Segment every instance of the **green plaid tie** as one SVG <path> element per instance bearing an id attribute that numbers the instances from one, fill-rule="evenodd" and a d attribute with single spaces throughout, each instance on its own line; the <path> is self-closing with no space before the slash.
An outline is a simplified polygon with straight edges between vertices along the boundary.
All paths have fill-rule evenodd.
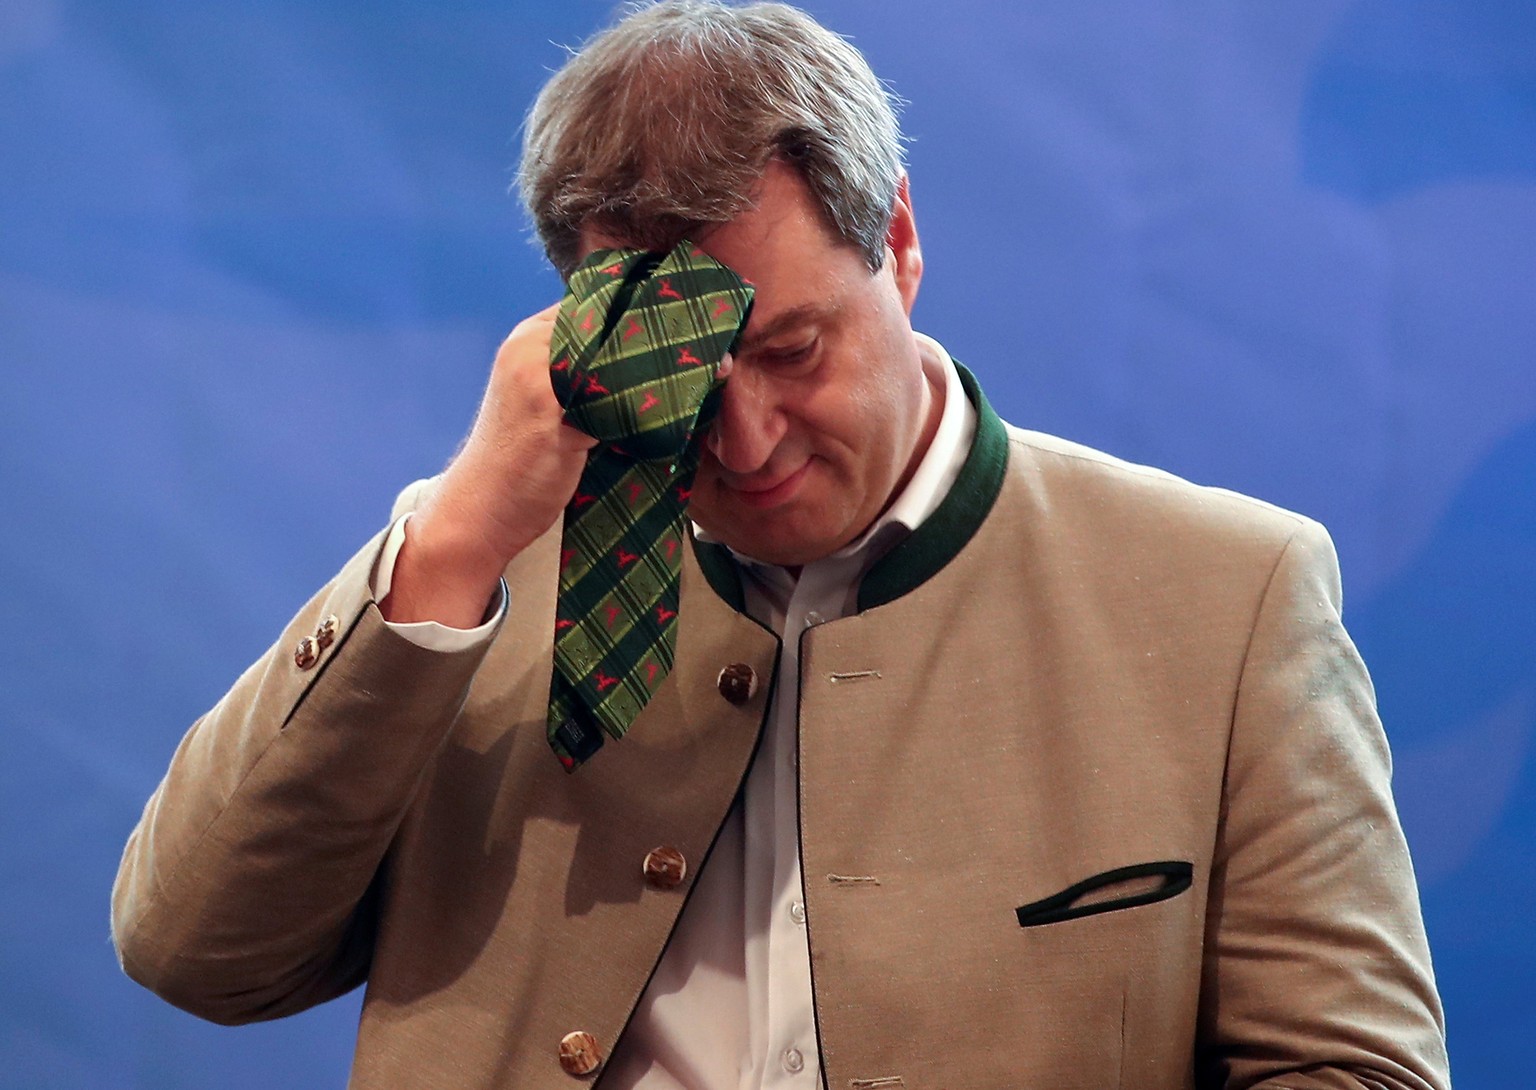
<path id="1" fill-rule="evenodd" d="M 667 254 L 608 249 L 591 255 L 572 274 L 551 337 L 551 377 L 567 423 L 598 439 L 564 517 L 548 730 L 549 745 L 569 772 L 603 745 L 603 734 L 620 739 L 669 672 L 674 658 L 682 551 L 687 540 L 684 513 L 698 459 L 698 435 L 713 416 L 719 387 L 716 368 L 735 343 L 751 309 L 752 291 L 738 276 L 686 241 Z"/>

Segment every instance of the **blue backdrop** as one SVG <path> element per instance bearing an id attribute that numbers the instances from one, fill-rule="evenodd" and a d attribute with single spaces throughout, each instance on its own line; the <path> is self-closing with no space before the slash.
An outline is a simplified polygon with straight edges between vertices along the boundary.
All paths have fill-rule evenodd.
<path id="1" fill-rule="evenodd" d="M 562 3 L 9 0 L 0 1 L 0 557 L 0 1088 L 340 1088 L 348 1065 L 357 997 L 274 1026 L 219 1030 L 170 1009 L 119 976 L 108 938 L 107 895 L 122 844 L 184 729 L 273 638 L 293 609 L 383 521 L 396 488 L 441 466 L 467 425 L 495 345 L 511 325 L 558 294 L 507 191 L 521 113 L 562 51 L 607 18 L 608 2 Z M 1376 676 L 1448 1016 L 1454 1068 L 1461 1090 L 1527 1085 L 1536 956 L 1536 365 L 1536 5 L 1529 0 L 948 0 L 823 0 L 810 8 L 859 44 L 909 105 L 913 193 L 929 266 L 917 320 L 978 372 L 1005 417 L 1307 512 L 1328 523 L 1342 552 L 1350 624 Z"/>

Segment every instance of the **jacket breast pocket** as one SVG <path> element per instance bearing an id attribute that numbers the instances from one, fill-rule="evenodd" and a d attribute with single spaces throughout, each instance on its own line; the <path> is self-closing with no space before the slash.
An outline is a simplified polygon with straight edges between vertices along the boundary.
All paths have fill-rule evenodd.
<path id="1" fill-rule="evenodd" d="M 1193 880 L 1193 866 L 1190 862 L 1173 860 L 1141 863 L 1112 869 L 1082 880 L 1054 894 L 1018 907 L 1015 911 L 1020 927 L 1034 927 L 1152 904 L 1178 896 L 1189 889 Z"/>

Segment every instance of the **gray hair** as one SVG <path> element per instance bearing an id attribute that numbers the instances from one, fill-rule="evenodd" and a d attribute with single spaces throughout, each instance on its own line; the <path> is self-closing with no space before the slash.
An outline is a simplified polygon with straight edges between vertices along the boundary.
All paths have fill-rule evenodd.
<path id="1" fill-rule="evenodd" d="M 904 168 L 895 104 L 856 48 L 797 9 L 777 2 L 736 7 L 714 0 L 664 0 L 634 8 L 625 19 L 594 37 L 547 82 L 528 115 L 517 183 L 551 262 L 566 277 L 580 260 L 579 230 L 587 223 L 643 249 L 666 249 L 703 226 L 726 222 L 751 206 L 768 163 L 777 158 L 797 169 L 834 235 L 858 249 L 872 272 L 881 269 L 892 208 Z"/>

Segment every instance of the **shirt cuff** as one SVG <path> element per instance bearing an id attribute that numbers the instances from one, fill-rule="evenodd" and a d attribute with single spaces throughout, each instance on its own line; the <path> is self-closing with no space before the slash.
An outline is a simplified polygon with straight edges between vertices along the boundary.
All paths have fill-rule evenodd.
<path id="1" fill-rule="evenodd" d="M 502 580 L 481 624 L 474 628 L 462 629 L 431 621 L 401 623 L 385 621 L 387 627 L 419 647 L 440 652 L 454 652 L 472 649 L 490 642 L 506 613 L 508 602 L 508 589 Z M 382 602 L 387 596 L 392 585 L 395 564 L 405 540 L 406 525 L 412 514 L 407 513 L 394 523 L 385 541 L 376 567 L 371 589 L 375 602 Z"/>

